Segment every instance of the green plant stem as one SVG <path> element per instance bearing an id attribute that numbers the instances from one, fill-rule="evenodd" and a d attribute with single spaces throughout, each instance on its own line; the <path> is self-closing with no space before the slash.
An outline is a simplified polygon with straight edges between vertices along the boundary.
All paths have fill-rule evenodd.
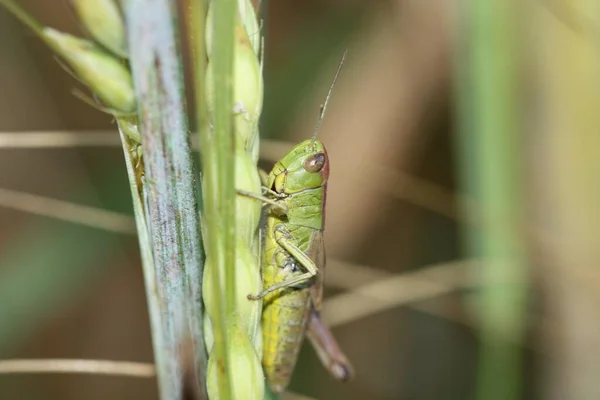
<path id="1" fill-rule="evenodd" d="M 0 5 L 2 5 L 20 21 L 27 26 L 34 32 L 40 36 L 41 38 L 45 40 L 41 32 L 43 30 L 43 26 L 35 19 L 21 8 L 15 1 L 11 0 L 0 0 Z"/>
<path id="2" fill-rule="evenodd" d="M 187 118 L 185 112 L 183 78 L 179 49 L 176 14 L 173 3 L 167 0 L 128 0 L 125 4 L 125 13 L 127 22 L 131 64 L 138 101 L 144 163 L 145 182 L 143 186 L 146 222 L 152 247 L 156 279 L 156 292 L 147 287 L 147 296 L 158 296 L 158 302 L 148 302 L 159 306 L 160 332 L 153 331 L 161 399 L 165 400 L 182 399 L 184 370 L 189 359 L 182 351 L 191 340 L 193 347 L 195 364 L 190 372 L 195 374 L 193 381 L 199 381 L 198 389 L 205 393 L 204 384 L 206 359 L 202 333 L 202 317 L 201 286 L 203 259 L 199 226 L 198 172 L 193 164 Z"/>
<path id="3" fill-rule="evenodd" d="M 218 378 L 219 392 L 224 399 L 232 399 L 231 358 L 226 343 L 230 343 L 231 333 L 228 329 L 226 322 L 233 317 L 235 310 L 235 211 L 235 178 L 234 173 L 235 163 L 234 156 L 235 144 L 233 128 L 233 72 L 234 24 L 237 11 L 237 3 L 232 0 L 219 1 L 214 3 L 213 61 L 215 65 L 214 81 L 205 83 L 206 69 L 206 58 L 203 27 L 206 14 L 205 2 L 200 0 L 191 1 L 192 52 L 194 56 L 194 74 L 197 104 L 197 113 L 204 188 L 204 216 L 207 235 L 205 236 L 207 252 L 215 268 L 211 285 L 222 289 L 214 291 L 218 297 L 215 302 L 219 308 L 219 313 L 212 318 L 214 340 L 212 357 L 216 357 L 219 374 Z M 205 100 L 206 85 L 214 85 L 215 101 L 214 125 L 212 134 L 206 119 Z"/>
<path id="4" fill-rule="evenodd" d="M 459 54 L 457 70 L 459 117 L 458 156 L 465 193 L 472 195 L 479 205 L 481 226 L 466 231 L 469 251 L 482 259 L 483 265 L 478 272 L 486 288 L 477 299 L 477 313 L 481 323 L 480 338 L 481 342 L 477 386 L 477 398 L 483 400 L 517 399 L 521 397 L 522 377 L 522 359 L 519 348 L 511 344 L 520 342 L 524 333 L 527 286 L 508 282 L 525 282 L 527 270 L 522 224 L 523 218 L 523 194 L 519 95 L 518 54 L 519 1 L 515 0 L 496 2 L 471 0 L 461 14 L 466 17 L 461 43 L 467 53 Z"/>
<path id="5" fill-rule="evenodd" d="M 215 72 L 214 77 L 215 109 L 214 124 L 216 148 L 218 156 L 220 193 L 220 198 L 224 201 L 221 205 L 223 221 L 223 243 L 225 259 L 224 264 L 225 268 L 226 316 L 231 316 L 235 310 L 235 200 L 235 161 L 234 157 L 235 149 L 235 137 L 233 129 L 233 72 L 234 50 L 234 30 L 237 11 L 237 2 L 233 0 L 221 0 L 215 3 L 214 14 L 215 18 L 214 29 L 215 47 L 213 55 L 214 68 Z"/>

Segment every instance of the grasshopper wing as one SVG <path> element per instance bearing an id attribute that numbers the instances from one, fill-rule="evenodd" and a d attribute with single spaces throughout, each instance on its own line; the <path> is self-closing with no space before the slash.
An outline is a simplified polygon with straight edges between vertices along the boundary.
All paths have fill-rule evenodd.
<path id="1" fill-rule="evenodd" d="M 325 268 L 325 250 L 323 236 L 323 231 L 315 231 L 312 235 L 310 248 L 308 250 L 307 255 L 314 261 L 318 268 L 317 274 L 314 279 L 316 279 L 310 290 L 311 292 L 311 299 L 314 309 L 318 311 L 321 309 L 323 295 L 323 291 Z"/>

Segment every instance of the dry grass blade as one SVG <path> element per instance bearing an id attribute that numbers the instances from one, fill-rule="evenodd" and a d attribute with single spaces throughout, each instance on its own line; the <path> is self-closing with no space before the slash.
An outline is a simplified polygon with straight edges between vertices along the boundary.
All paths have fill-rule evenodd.
<path id="1" fill-rule="evenodd" d="M 349 290 L 376 281 L 382 280 L 394 275 L 393 274 L 373 267 L 354 264 L 333 259 L 327 259 L 327 271 L 325 278 L 327 287 Z"/>
<path id="2" fill-rule="evenodd" d="M 475 223 L 474 218 L 461 211 L 458 206 L 459 202 L 464 202 L 471 201 L 458 194 L 456 194 L 440 185 L 430 181 L 399 171 L 389 168 L 379 173 L 384 174 L 393 184 L 387 189 L 392 197 L 418 206 L 422 208 L 436 213 L 461 223 Z"/>
<path id="3" fill-rule="evenodd" d="M 121 146 L 119 139 L 112 130 L 86 130 L 84 131 L 38 131 L 16 132 L 0 132 L 0 149 L 13 149 L 24 148 L 28 149 L 37 148 L 64 148 L 87 147 L 117 147 Z M 289 149 L 293 144 L 287 141 L 283 141 L 263 139 L 260 144 L 260 152 L 262 159 L 274 162 L 278 161 Z M 195 132 L 191 138 L 193 148 L 198 150 L 198 138 Z"/>
<path id="4" fill-rule="evenodd" d="M 338 324 L 347 323 L 395 307 L 408 306 L 419 311 L 463 325 L 471 329 L 477 329 L 477 321 L 465 313 L 444 306 L 438 297 L 456 291 L 478 285 L 475 280 L 467 276 L 465 269 L 470 268 L 467 261 L 425 267 L 413 273 L 395 274 L 370 267 L 332 260 L 328 264 L 327 286 L 350 291 L 330 298 L 325 308 L 330 307 L 329 301 L 335 301 L 334 306 L 351 307 L 356 302 L 364 309 L 348 310 L 344 321 Z M 534 339 L 526 343 L 527 347 L 539 352 L 557 358 L 561 357 L 553 344 L 560 343 L 560 334 L 551 321 L 541 317 L 532 320 L 529 327 L 539 333 Z M 387 293 L 376 291 L 391 279 L 396 283 L 389 284 L 399 293 L 404 293 L 404 296 L 398 295 L 394 301 Z M 378 297 L 372 298 L 370 292 L 377 292 Z M 513 337 L 505 337 L 509 341 L 514 341 Z M 540 335 L 545 340 L 539 341 Z"/>
<path id="5" fill-rule="evenodd" d="M 142 378 L 151 378 L 155 377 L 155 369 L 154 364 L 134 362 L 102 360 L 74 359 L 10 359 L 8 360 L 0 360 L 0 374 L 29 373 L 72 373 L 102 375 L 123 376 Z"/>
<path id="6" fill-rule="evenodd" d="M 401 305 L 427 299 L 471 286 L 475 284 L 474 280 L 469 278 L 468 270 L 473 267 L 474 261 L 464 260 L 437 265 L 414 272 L 399 274 L 384 278 L 330 298 L 325 303 L 323 316 L 331 326 L 345 324 L 370 315 L 397 307 Z"/>
<path id="7" fill-rule="evenodd" d="M 27 132 L 4 132 L 0 133 L 0 149 L 14 149 L 23 148 L 27 149 L 38 148 L 60 148 L 83 147 L 120 147 L 121 145 L 119 138 L 115 131 L 83 131 L 79 132 L 73 131 L 47 131 L 35 132 L 29 131 Z"/>
<path id="8" fill-rule="evenodd" d="M 0 374 L 33 374 L 48 373 L 85 374 L 115 376 L 138 378 L 154 378 L 156 373 L 154 364 L 150 363 L 104 360 L 82 359 L 10 359 L 6 360 L 0 360 Z M 315 400 L 314 398 L 294 393 L 286 393 L 283 397 L 284 400 Z"/>
<path id="9" fill-rule="evenodd" d="M 135 234 L 136 230 L 134 222 L 132 218 L 126 215 L 98 208 L 88 206 L 80 205 L 74 203 L 8 189 L 0 188 L 0 207 L 4 207 L 25 212 L 80 224 L 113 232 L 125 234 Z"/>

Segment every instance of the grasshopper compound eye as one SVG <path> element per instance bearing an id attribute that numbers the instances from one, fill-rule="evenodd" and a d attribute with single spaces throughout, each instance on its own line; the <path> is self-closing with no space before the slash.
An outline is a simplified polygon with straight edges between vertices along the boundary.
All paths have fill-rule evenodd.
<path id="1" fill-rule="evenodd" d="M 304 162 L 304 168 L 307 172 L 314 173 L 320 172 L 323 168 L 325 164 L 326 158 L 325 153 L 317 153 L 307 158 Z"/>

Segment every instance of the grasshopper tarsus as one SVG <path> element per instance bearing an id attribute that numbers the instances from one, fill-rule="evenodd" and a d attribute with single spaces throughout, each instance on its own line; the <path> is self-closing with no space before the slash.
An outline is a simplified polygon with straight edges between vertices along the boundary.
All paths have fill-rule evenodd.
<path id="1" fill-rule="evenodd" d="M 341 363 L 335 363 L 327 367 L 330 372 L 335 379 L 342 382 L 346 382 L 350 381 L 353 377 L 353 373 L 351 369 L 347 364 Z"/>
<path id="2" fill-rule="evenodd" d="M 247 297 L 249 300 L 259 300 L 263 298 L 270 293 L 280 288 L 278 285 L 274 285 L 264 290 L 258 294 L 256 295 L 249 294 Z"/>
<path id="3" fill-rule="evenodd" d="M 246 197 L 260 201 L 267 205 L 273 209 L 279 210 L 280 214 L 284 215 L 288 213 L 289 209 L 287 205 L 277 202 L 277 201 L 261 195 L 238 189 L 236 192 L 238 195 Z"/>
<path id="4" fill-rule="evenodd" d="M 279 193 L 265 186 L 264 185 L 262 189 L 264 194 L 268 194 L 278 198 L 284 198 L 288 196 L 284 193 Z"/>
<path id="5" fill-rule="evenodd" d="M 260 300 L 262 297 L 261 298 L 260 294 L 256 296 L 252 295 L 253 294 L 248 294 L 247 297 L 248 300 L 257 301 L 255 300 Z"/>
<path id="6" fill-rule="evenodd" d="M 310 316 L 309 328 L 307 332 L 308 337 L 323 365 L 325 365 L 330 374 L 337 380 L 344 382 L 351 380 L 354 376 L 354 368 L 344 353 L 341 349 L 331 331 L 321 318 L 320 314 L 317 310 L 313 309 Z"/>

